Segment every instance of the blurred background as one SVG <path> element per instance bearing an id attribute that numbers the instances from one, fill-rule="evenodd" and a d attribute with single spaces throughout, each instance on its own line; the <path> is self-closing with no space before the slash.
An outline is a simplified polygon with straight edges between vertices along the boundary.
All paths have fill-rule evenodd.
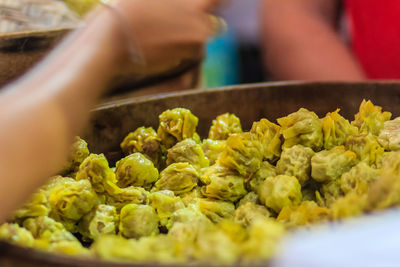
<path id="1" fill-rule="evenodd" d="M 261 0 L 231 0 L 224 5 L 217 13 L 225 19 L 228 25 L 227 32 L 210 40 L 207 49 L 207 57 L 203 66 L 203 80 L 206 87 L 213 87 L 225 85 L 260 82 L 268 80 L 268 76 L 263 66 L 262 61 L 260 31 L 260 10 Z"/>
<path id="2" fill-rule="evenodd" d="M 233 0 L 228 2 L 217 11 L 219 16 L 223 17 L 226 21 L 228 25 L 227 31 L 211 39 L 207 46 L 207 56 L 202 66 L 201 87 L 213 87 L 243 83 L 249 83 L 267 81 L 268 77 L 262 65 L 260 44 L 259 21 L 259 0 Z M 40 30 L 50 30 L 58 28 L 63 28 L 76 27 L 80 21 L 80 15 L 85 14 L 96 0 L 0 0 L 0 33 L 4 34 L 9 33 L 22 32 Z"/>
<path id="3" fill-rule="evenodd" d="M 262 82 L 274 80 L 355 81 L 370 79 L 399 80 L 400 76 L 400 6 L 399 0 L 387 0 L 384 5 L 375 0 L 292 0 L 288 1 L 274 0 L 227 0 L 217 11 L 217 15 L 225 19 L 228 26 L 226 31 L 212 38 L 207 45 L 207 56 L 199 68 L 180 80 L 178 84 L 171 83 L 167 85 L 177 90 L 200 87 L 207 88 L 227 85 Z M 0 86 L 3 77 L 14 77 L 23 72 L 45 53 L 42 46 L 40 56 L 29 55 L 15 61 L 15 54 L 11 56 L 9 52 L 27 51 L 32 39 L 39 47 L 46 40 L 33 36 L 18 41 L 17 46 L 6 35 L 35 30 L 46 31 L 63 28 L 70 29 L 78 26 L 84 16 L 98 0 L 0 0 Z M 47 37 L 56 43 L 62 35 L 55 36 L 50 33 Z M 23 62 L 18 66 L 10 68 L 16 62 Z"/>

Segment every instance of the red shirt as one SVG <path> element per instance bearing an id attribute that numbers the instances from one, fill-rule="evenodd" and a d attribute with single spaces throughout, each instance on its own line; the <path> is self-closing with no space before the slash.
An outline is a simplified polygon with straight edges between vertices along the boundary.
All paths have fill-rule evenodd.
<path id="1" fill-rule="evenodd" d="M 352 37 L 352 43 L 354 52 L 365 72 L 368 77 L 372 79 L 400 79 L 400 0 L 345 0 L 346 11 L 349 17 L 350 23 L 350 30 Z"/>

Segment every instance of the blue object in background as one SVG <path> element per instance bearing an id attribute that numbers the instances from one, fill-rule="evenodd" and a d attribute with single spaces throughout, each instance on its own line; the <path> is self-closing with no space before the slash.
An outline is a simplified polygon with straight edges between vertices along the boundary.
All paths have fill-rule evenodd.
<path id="1" fill-rule="evenodd" d="M 212 38 L 207 45 L 207 55 L 203 65 L 203 86 L 208 88 L 236 84 L 239 82 L 239 64 L 237 42 L 233 32 L 229 30 L 222 35 Z"/>

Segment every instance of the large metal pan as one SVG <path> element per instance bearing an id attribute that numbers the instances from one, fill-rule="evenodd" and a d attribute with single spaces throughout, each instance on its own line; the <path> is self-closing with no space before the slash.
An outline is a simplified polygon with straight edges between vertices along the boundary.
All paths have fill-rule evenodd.
<path id="1" fill-rule="evenodd" d="M 249 129 L 252 122 L 263 117 L 273 120 L 304 107 L 314 111 L 321 116 L 340 107 L 342 115 L 352 120 L 362 99 L 370 99 L 375 103 L 392 112 L 394 116 L 400 116 L 400 83 L 388 83 L 271 83 L 228 87 L 211 90 L 200 90 L 121 100 L 101 105 L 93 110 L 91 120 L 84 136 L 89 143 L 91 151 L 97 153 L 105 153 L 112 160 L 119 157 L 119 144 L 127 133 L 141 126 L 149 126 L 158 127 L 158 114 L 167 109 L 177 107 L 183 107 L 191 109 L 194 114 L 199 117 L 199 133 L 205 138 L 212 119 L 223 112 L 233 112 L 241 118 L 244 129 Z M 47 267 L 54 266 L 67 267 L 140 266 L 138 265 L 125 265 L 110 263 L 101 263 L 97 261 L 80 260 L 52 255 L 0 242 L 0 266 L 5 267 L 11 266 L 26 267 Z M 154 265 L 139 265 L 143 266 L 156 266 Z"/>

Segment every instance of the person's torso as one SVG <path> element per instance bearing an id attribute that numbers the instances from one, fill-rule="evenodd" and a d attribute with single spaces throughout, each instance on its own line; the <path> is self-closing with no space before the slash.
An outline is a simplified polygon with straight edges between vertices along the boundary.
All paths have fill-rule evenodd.
<path id="1" fill-rule="evenodd" d="M 345 0 L 346 11 L 350 22 L 350 31 L 352 39 L 353 50 L 361 65 L 369 78 L 376 79 L 400 79 L 400 0 Z"/>

